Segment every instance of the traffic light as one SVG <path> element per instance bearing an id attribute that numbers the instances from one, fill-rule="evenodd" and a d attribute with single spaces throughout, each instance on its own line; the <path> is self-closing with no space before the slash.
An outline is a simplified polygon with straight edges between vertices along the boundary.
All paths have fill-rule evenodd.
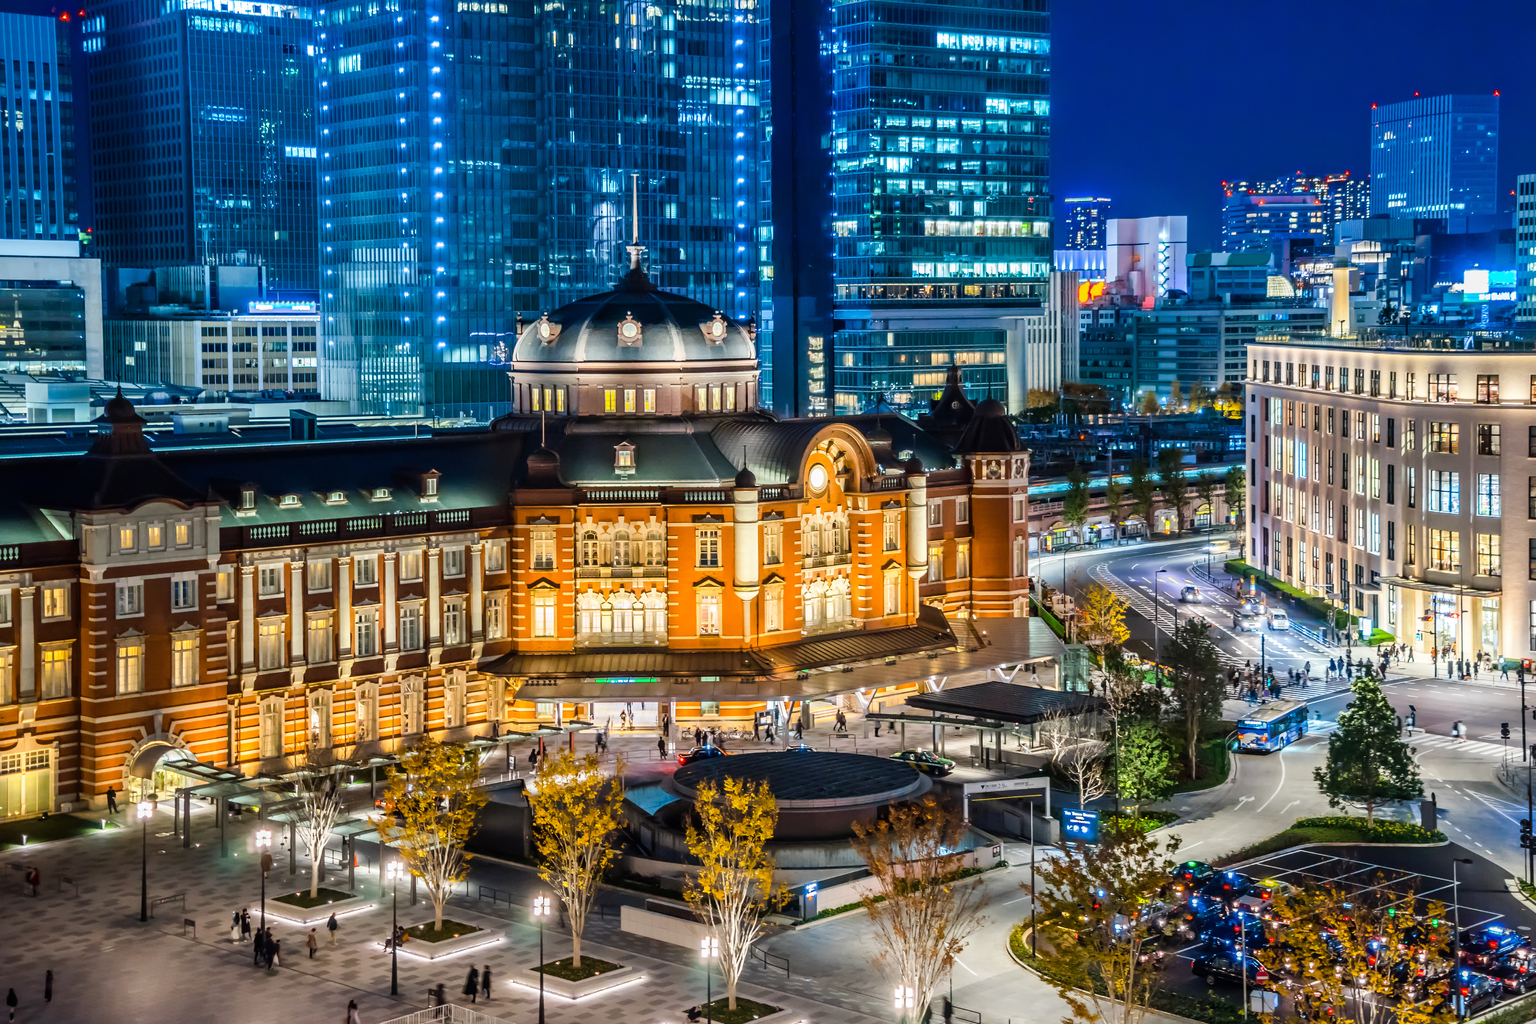
<path id="1" fill-rule="evenodd" d="M 1501 738 L 1507 740 L 1510 736 L 1510 727 L 1508 722 L 1501 723 Z"/>
<path id="2" fill-rule="evenodd" d="M 1520 821 L 1520 846 L 1524 849 L 1530 849 L 1533 845 L 1531 820 L 1523 817 Z"/>

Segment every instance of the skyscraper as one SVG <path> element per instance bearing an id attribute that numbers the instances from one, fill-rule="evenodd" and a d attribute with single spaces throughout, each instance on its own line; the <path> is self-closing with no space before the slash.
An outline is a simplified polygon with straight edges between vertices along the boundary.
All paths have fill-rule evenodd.
<path id="1" fill-rule="evenodd" d="M 1006 359 L 1009 346 L 1023 346 L 1020 317 L 1038 313 L 1046 297 L 1051 261 L 1052 202 L 1049 193 L 1049 0 L 851 0 L 836 7 L 836 78 L 832 138 L 836 203 L 836 316 L 839 322 L 829 359 L 835 366 L 835 411 L 855 413 L 885 395 L 899 408 L 919 408 L 944 387 L 945 366 L 958 362 L 970 394 L 1007 399 Z"/>
<path id="2" fill-rule="evenodd" d="M 262 266 L 269 289 L 312 293 L 317 286 L 315 181 L 317 152 L 314 113 L 314 15 L 311 8 L 246 0 L 106 0 L 92 7 L 81 29 L 89 76 L 96 254 L 109 266 L 162 267 L 204 264 Z"/>
<path id="3" fill-rule="evenodd" d="M 3 238 L 77 241 L 79 232 L 76 186 L 74 120 L 71 57 L 63 23 L 47 17 L 0 13 L 0 119 L 6 130 L 0 133 L 0 159 L 4 209 Z"/>
<path id="4" fill-rule="evenodd" d="M 1495 214 L 1499 118 L 1499 95 L 1452 95 L 1421 97 L 1371 108 L 1371 214 L 1407 218 L 1438 218 Z"/>
<path id="5" fill-rule="evenodd" d="M 619 8 L 491 0 L 425 1 L 419 5 L 386 6 L 333 2 L 323 7 L 319 81 L 322 328 L 331 370 L 321 392 L 371 411 L 485 417 L 506 407 L 505 361 L 520 310 L 536 316 L 574 298 L 612 288 L 625 269 L 624 248 L 635 232 L 657 257 L 646 267 L 657 284 L 744 318 L 757 308 L 756 250 L 751 233 L 757 159 L 754 14 L 699 2 L 625 3 Z M 638 228 L 630 216 L 631 192 L 639 194 Z"/>
<path id="6" fill-rule="evenodd" d="M 1063 206 L 1061 227 L 1057 234 L 1058 249 L 1083 251 L 1100 250 L 1105 247 L 1105 222 L 1110 218 L 1111 200 L 1107 198 L 1083 197 L 1070 197 L 1060 200 Z"/>

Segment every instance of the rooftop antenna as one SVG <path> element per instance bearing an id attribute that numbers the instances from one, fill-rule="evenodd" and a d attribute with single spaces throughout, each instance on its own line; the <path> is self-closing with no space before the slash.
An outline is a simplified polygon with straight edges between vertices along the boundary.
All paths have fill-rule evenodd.
<path id="1" fill-rule="evenodd" d="M 632 212 L 631 216 L 632 230 L 632 243 L 627 248 L 631 258 L 631 270 L 640 270 L 640 257 L 644 249 L 638 242 L 639 215 L 638 210 L 638 173 L 633 171 L 630 175 L 632 182 Z"/>

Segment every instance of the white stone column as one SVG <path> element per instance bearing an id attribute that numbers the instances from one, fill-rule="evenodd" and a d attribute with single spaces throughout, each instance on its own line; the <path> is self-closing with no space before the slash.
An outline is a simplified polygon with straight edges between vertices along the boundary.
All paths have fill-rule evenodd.
<path id="1" fill-rule="evenodd" d="M 381 614 L 383 621 L 380 625 L 382 632 L 383 652 L 394 652 L 398 650 L 398 617 L 396 599 L 396 590 L 397 553 L 388 551 L 382 556 L 383 568 L 383 578 L 381 584 L 382 609 Z"/>
<path id="2" fill-rule="evenodd" d="M 19 642 L 20 647 L 19 664 L 18 695 L 23 699 L 35 699 L 37 692 L 35 629 L 35 599 L 37 587 L 19 587 L 19 615 L 20 619 Z"/>
<path id="3" fill-rule="evenodd" d="M 758 490 L 754 487 L 737 487 L 733 492 L 733 517 L 732 540 L 734 557 L 733 562 L 733 590 L 743 603 L 744 622 L 743 636 L 751 636 L 750 604 L 759 592 L 759 525 Z"/>
<path id="4" fill-rule="evenodd" d="M 352 559 L 348 557 L 338 557 L 336 567 L 337 621 L 335 625 L 336 647 L 338 660 L 351 657 L 353 628 L 352 621 L 352 596 L 351 575 Z"/>
<path id="5" fill-rule="evenodd" d="M 305 562 L 293 562 L 290 567 L 290 579 L 291 583 L 289 597 L 290 619 L 290 665 L 301 665 L 305 660 L 304 644 L 305 640 L 304 604 Z"/>
<path id="6" fill-rule="evenodd" d="M 254 671 L 256 663 L 256 639 L 255 616 L 256 608 L 255 581 L 256 567 L 247 565 L 240 566 L 241 584 L 240 598 L 241 602 L 240 636 L 241 650 L 241 666 L 243 671 Z"/>
<path id="7" fill-rule="evenodd" d="M 477 542 L 468 546 L 469 560 L 468 568 L 469 588 L 470 639 L 475 642 L 483 641 L 483 611 L 482 544 Z"/>
<path id="8" fill-rule="evenodd" d="M 425 567 L 426 579 L 428 620 L 429 634 L 428 646 L 437 646 L 441 643 L 440 568 L 440 548 L 428 548 Z"/>

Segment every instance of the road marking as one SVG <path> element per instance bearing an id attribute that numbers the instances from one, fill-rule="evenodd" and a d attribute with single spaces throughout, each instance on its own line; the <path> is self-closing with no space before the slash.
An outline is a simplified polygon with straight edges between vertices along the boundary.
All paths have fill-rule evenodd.
<path id="1" fill-rule="evenodd" d="M 1284 754 L 1282 750 L 1279 757 L 1281 768 L 1281 778 L 1270 798 L 1264 802 L 1264 804 L 1256 808 L 1255 813 L 1262 813 L 1265 808 L 1279 795 L 1285 784 L 1286 776 L 1286 764 Z"/>
<path id="2" fill-rule="evenodd" d="M 1234 810 L 1240 810 L 1245 803 L 1252 801 L 1256 798 L 1250 795 L 1241 796 L 1236 806 L 1235 804 Z"/>
<path id="3" fill-rule="evenodd" d="M 980 976 L 973 970 L 963 963 L 963 961 L 956 957 L 954 961 L 964 968 L 974 976 Z"/>
<path id="4" fill-rule="evenodd" d="M 1285 806 L 1279 814 L 1282 818 L 1290 808 L 1301 802 L 1298 800 L 1293 800 Z"/>

